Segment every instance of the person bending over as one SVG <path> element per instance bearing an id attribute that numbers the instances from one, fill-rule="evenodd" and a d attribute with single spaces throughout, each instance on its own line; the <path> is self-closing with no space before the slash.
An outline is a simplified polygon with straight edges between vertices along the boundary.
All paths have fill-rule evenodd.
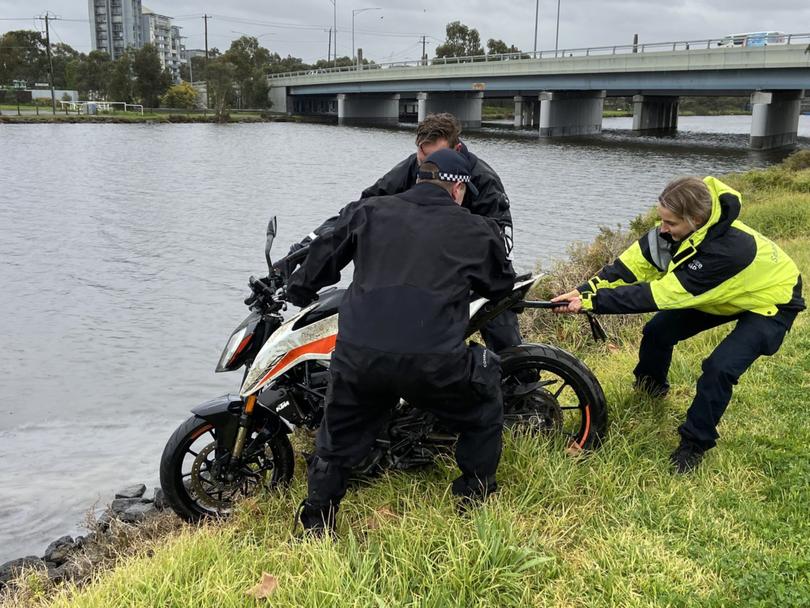
<path id="1" fill-rule="evenodd" d="M 461 126 L 457 119 L 450 113 L 428 114 L 424 121 L 418 125 L 416 133 L 416 150 L 361 193 L 361 198 L 393 195 L 405 192 L 416 184 L 419 167 L 428 155 L 440 149 L 450 148 L 463 155 L 469 164 L 470 178 L 462 204 L 463 208 L 468 209 L 474 214 L 494 219 L 500 229 L 507 252 L 511 256 L 513 241 L 513 229 L 509 201 L 500 178 L 488 164 L 469 151 L 465 144 L 460 141 Z M 517 315 L 514 311 L 506 311 L 486 324 L 481 333 L 487 347 L 496 352 L 510 346 L 522 344 Z M 292 245 L 291 252 L 309 243 L 313 238 L 331 229 L 338 216 L 329 219 L 301 242 Z"/>
<path id="2" fill-rule="evenodd" d="M 735 327 L 702 363 L 702 373 L 697 382 L 696 394 L 679 431 L 681 442 L 670 458 L 675 470 L 682 474 L 695 468 L 719 437 L 717 427 L 741 375 L 761 356 L 776 353 L 799 312 L 806 307 L 802 295 L 802 281 L 796 264 L 776 244 L 737 219 L 741 208 L 741 194 L 715 178 L 681 177 L 669 183 L 659 197 L 660 224 L 638 240 L 613 263 L 601 269 L 592 279 L 574 291 L 555 297 L 555 301 L 570 300 L 570 304 L 557 312 L 591 311 L 604 314 L 658 312 L 643 329 L 635 375 L 637 387 L 655 396 L 664 396 L 669 391 L 668 376 L 674 345 L 710 328 L 733 322 Z"/>
<path id="3" fill-rule="evenodd" d="M 330 382 L 324 416 L 316 438 L 315 455 L 308 461 L 308 497 L 301 505 L 300 518 L 305 529 L 317 534 L 334 530 L 337 508 L 346 491 L 349 472 L 365 458 L 400 398 L 429 411 L 460 433 L 455 457 L 462 474 L 452 483 L 452 493 L 466 500 L 483 499 L 496 488 L 495 475 L 500 456 L 503 417 L 499 357 L 478 345 L 466 347 L 464 339 L 469 319 L 469 290 L 491 298 L 500 298 L 512 291 L 515 277 L 497 224 L 460 206 L 472 173 L 466 157 L 445 148 L 430 155 L 421 166 L 415 186 L 400 194 L 362 199 L 343 208 L 332 230 L 312 242 L 306 261 L 290 278 L 286 298 L 299 307 L 311 302 L 319 288 L 338 282 L 342 268 L 354 261 L 354 276 L 339 310 L 338 336 L 330 367 Z"/>

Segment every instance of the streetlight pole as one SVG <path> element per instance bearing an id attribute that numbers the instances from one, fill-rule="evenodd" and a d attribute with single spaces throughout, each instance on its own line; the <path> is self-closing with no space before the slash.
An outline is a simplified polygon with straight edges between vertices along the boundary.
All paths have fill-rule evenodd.
<path id="1" fill-rule="evenodd" d="M 355 32 L 355 18 L 357 14 L 368 11 L 383 10 L 378 7 L 369 8 L 352 9 L 352 56 L 354 61 L 356 62 Z"/>
<path id="2" fill-rule="evenodd" d="M 336 0 L 329 0 L 333 5 L 333 29 L 334 35 L 333 33 L 334 49 L 334 67 L 336 67 L 337 57 L 337 50 L 336 35 L 337 31 L 336 22 Z"/>
<path id="3" fill-rule="evenodd" d="M 534 31 L 534 56 L 536 59 L 537 47 L 538 34 L 539 12 L 539 0 L 536 0 L 535 28 Z"/>
<path id="4" fill-rule="evenodd" d="M 559 34 L 560 12 L 560 4 L 561 0 L 558 0 L 557 5 L 556 29 L 555 42 L 555 59 L 557 56 L 558 46 Z"/>

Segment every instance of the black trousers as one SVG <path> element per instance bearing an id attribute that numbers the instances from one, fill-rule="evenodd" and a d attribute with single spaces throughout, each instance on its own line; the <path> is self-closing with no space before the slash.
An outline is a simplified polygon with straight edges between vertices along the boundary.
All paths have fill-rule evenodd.
<path id="1" fill-rule="evenodd" d="M 339 340 L 333 353 L 330 370 L 331 378 L 323 420 L 316 438 L 316 452 L 308 467 L 309 504 L 315 507 L 336 506 L 345 494 L 350 471 L 367 456 L 393 408 L 401 398 L 431 412 L 449 427 L 460 433 L 456 446 L 456 460 L 465 480 L 493 480 L 501 454 L 503 416 L 500 361 L 496 355 L 479 346 L 462 349 L 454 354 L 415 355 L 393 354 L 357 347 Z"/>
<path id="2" fill-rule="evenodd" d="M 522 344 L 522 338 L 520 333 L 517 314 L 513 311 L 507 310 L 489 321 L 480 331 L 482 337 L 488 349 L 497 353 L 505 348 Z"/>
<path id="3" fill-rule="evenodd" d="M 732 396 L 732 390 L 743 373 L 762 355 L 770 356 L 777 352 L 798 313 L 782 311 L 771 317 L 748 312 L 733 316 L 719 316 L 691 309 L 658 312 L 645 326 L 639 352 L 639 361 L 634 373 L 638 382 L 653 390 L 666 391 L 669 387 L 667 377 L 675 344 L 708 329 L 727 323 L 736 322 L 736 326 L 702 363 L 702 375 L 698 378 L 696 393 L 683 424 L 678 428 L 683 439 L 697 444 L 704 449 L 714 447 L 719 436 L 716 429 Z"/>

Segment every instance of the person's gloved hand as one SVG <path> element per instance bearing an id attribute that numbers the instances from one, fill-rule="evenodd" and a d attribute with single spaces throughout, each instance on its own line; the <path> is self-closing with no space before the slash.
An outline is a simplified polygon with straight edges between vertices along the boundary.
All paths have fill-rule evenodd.
<path id="1" fill-rule="evenodd" d="M 290 246 L 288 254 L 292 254 L 308 246 L 312 242 L 312 238 L 310 236 L 306 236 L 301 242 L 294 243 Z"/>
<path id="2" fill-rule="evenodd" d="M 286 296 L 287 301 L 298 307 L 303 308 L 307 306 L 312 302 L 318 299 L 318 296 L 316 292 L 308 288 L 292 284 L 287 287 Z"/>

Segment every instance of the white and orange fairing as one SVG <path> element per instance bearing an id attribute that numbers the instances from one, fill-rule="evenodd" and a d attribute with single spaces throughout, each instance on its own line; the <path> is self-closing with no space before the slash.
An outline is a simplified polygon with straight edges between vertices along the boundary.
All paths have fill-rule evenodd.
<path id="1" fill-rule="evenodd" d="M 335 314 L 298 329 L 293 328 L 299 319 L 317 305 L 316 303 L 302 309 L 299 313 L 283 324 L 269 338 L 256 357 L 243 383 L 240 393 L 243 398 L 259 391 L 276 378 L 294 366 L 306 360 L 329 360 L 334 349 L 338 330 L 338 315 Z"/>
<path id="2" fill-rule="evenodd" d="M 271 382 L 298 364 L 308 360 L 320 360 L 328 362 L 335 347 L 338 330 L 338 313 L 296 329 L 296 321 L 319 304 L 317 302 L 305 308 L 283 324 L 273 333 L 257 355 L 243 383 L 240 394 L 244 398 L 261 390 Z M 488 301 L 484 297 L 470 303 L 470 315 L 471 319 Z M 541 277 L 536 276 L 515 284 L 515 289 L 520 289 L 535 283 Z"/>

